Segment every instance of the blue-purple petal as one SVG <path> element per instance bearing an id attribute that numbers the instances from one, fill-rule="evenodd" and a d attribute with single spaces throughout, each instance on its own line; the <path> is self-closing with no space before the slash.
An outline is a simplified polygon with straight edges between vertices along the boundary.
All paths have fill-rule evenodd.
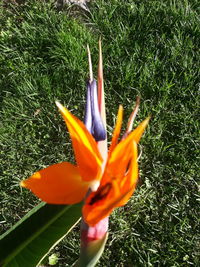
<path id="1" fill-rule="evenodd" d="M 103 124 L 101 116 L 99 111 L 98 100 L 97 84 L 96 80 L 91 81 L 93 82 L 88 82 L 87 85 L 87 93 L 86 106 L 84 122 L 88 131 L 92 134 L 96 141 L 101 141 L 106 139 L 106 133 L 105 128 Z"/>
<path id="2" fill-rule="evenodd" d="M 98 101 L 97 84 L 96 80 L 93 80 L 91 83 L 91 102 L 92 120 L 92 134 L 94 137 L 96 141 L 101 141 L 106 139 L 106 133 L 99 110 Z"/>
<path id="3" fill-rule="evenodd" d="M 92 117 L 91 102 L 91 87 L 89 81 L 87 84 L 87 92 L 86 101 L 85 114 L 84 123 L 86 127 L 91 134 L 92 130 Z"/>

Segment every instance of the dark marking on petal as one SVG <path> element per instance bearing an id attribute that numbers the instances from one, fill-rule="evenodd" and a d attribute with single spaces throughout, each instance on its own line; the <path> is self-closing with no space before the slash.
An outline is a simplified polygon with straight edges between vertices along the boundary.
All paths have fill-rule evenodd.
<path id="1" fill-rule="evenodd" d="M 112 184 L 111 183 L 107 183 L 96 191 L 94 196 L 91 199 L 89 203 L 89 205 L 92 205 L 100 200 L 101 200 L 107 196 L 110 191 L 110 190 L 112 186 Z"/>

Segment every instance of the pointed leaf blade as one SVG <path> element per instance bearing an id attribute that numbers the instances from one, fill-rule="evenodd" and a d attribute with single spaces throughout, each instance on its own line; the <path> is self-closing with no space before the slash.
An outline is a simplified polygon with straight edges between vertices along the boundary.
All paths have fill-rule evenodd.
<path id="1" fill-rule="evenodd" d="M 52 205 L 42 202 L 23 217 L 20 221 L 4 234 L 0 238 L 0 266 L 6 267 L 4 266 L 14 267 L 21 266 L 32 267 L 37 265 L 41 260 L 55 244 L 63 238 L 76 224 L 79 221 L 81 214 L 82 203 L 77 204 L 73 205 Z"/>

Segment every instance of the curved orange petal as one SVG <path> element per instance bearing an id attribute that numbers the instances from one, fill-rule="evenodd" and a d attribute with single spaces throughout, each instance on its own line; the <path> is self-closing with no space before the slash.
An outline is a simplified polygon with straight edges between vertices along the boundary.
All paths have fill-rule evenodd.
<path id="1" fill-rule="evenodd" d="M 109 157 L 107 167 L 107 172 L 110 173 L 110 176 L 122 179 L 125 175 L 128 165 L 130 162 L 132 155 L 132 144 L 134 140 L 132 136 L 132 139 L 130 135 L 124 139 L 116 145 Z"/>
<path id="2" fill-rule="evenodd" d="M 137 186 L 138 176 L 138 172 L 139 174 L 138 167 L 138 161 L 137 163 L 138 156 L 137 145 L 135 141 L 133 141 L 132 144 L 132 157 L 129 169 L 126 175 L 122 180 L 120 183 L 120 190 L 122 195 L 124 195 L 124 196 L 117 205 L 118 207 L 120 206 L 124 206 L 128 201 L 132 195 L 135 190 L 136 184 Z"/>
<path id="3" fill-rule="evenodd" d="M 101 184 L 97 191 L 90 194 L 86 200 L 85 204 L 83 208 L 83 212 L 84 220 L 91 226 L 95 225 L 98 222 L 109 215 L 113 210 L 115 208 L 126 204 L 129 199 L 134 192 L 138 177 L 137 149 L 137 145 L 135 141 L 132 141 L 129 145 L 130 149 L 126 158 L 123 162 L 121 156 L 116 155 L 116 160 L 114 168 L 108 164 L 101 182 Z M 127 172 L 127 166 L 130 161 L 130 165 Z M 123 168 L 119 168 L 120 165 L 125 165 Z M 119 172 L 118 174 L 117 169 Z"/>
<path id="4" fill-rule="evenodd" d="M 55 103 L 58 107 L 64 119 L 69 131 L 71 137 L 75 155 L 76 161 L 79 168 L 79 171 L 81 175 L 83 180 L 87 181 L 96 180 L 100 179 L 101 170 L 102 158 L 100 154 L 96 143 L 93 137 L 88 131 L 85 126 L 79 119 L 74 116 L 63 106 L 58 102 Z"/>
<path id="5" fill-rule="evenodd" d="M 131 135 L 130 139 L 131 138 L 132 138 L 137 142 L 135 143 L 139 143 L 140 140 L 149 122 L 150 118 L 150 116 L 148 117 L 140 123 L 136 129 L 131 132 L 127 138 Z"/>
<path id="6" fill-rule="evenodd" d="M 113 171 L 116 170 L 115 172 L 120 172 L 119 170 L 124 168 L 124 164 L 123 163 L 125 160 L 130 154 L 130 150 L 132 146 L 132 142 L 134 141 L 137 143 L 138 143 L 144 131 L 148 124 L 150 117 L 148 117 L 141 123 L 140 123 L 138 127 L 133 131 L 124 139 L 118 143 L 111 154 L 109 159 L 109 163 L 110 167 L 113 166 Z M 122 161 L 122 162 L 119 161 L 120 157 Z M 118 164 L 116 164 L 118 158 Z"/>
<path id="7" fill-rule="evenodd" d="M 111 153 L 117 144 L 118 143 L 118 139 L 120 134 L 122 122 L 123 114 L 123 107 L 120 105 L 118 110 L 117 119 L 115 127 L 113 134 L 112 140 L 111 143 L 109 150 L 109 153 Z"/>
<path id="8" fill-rule="evenodd" d="M 112 213 L 113 209 L 113 205 L 109 207 L 103 208 L 101 207 L 103 206 L 96 206 L 91 212 L 91 210 L 90 206 L 85 204 L 82 209 L 83 218 L 86 223 L 90 226 L 94 226 L 100 221 L 104 218 L 108 216 Z"/>
<path id="9" fill-rule="evenodd" d="M 95 205 L 91 207 L 91 206 L 87 200 L 86 204 L 83 207 L 82 212 L 84 220 L 88 225 L 93 226 L 95 225 L 104 218 L 110 215 L 115 207 L 118 207 L 118 203 L 121 203 L 126 196 L 132 189 L 125 193 L 124 194 L 124 195 L 121 194 L 116 197 L 112 197 L 115 195 L 113 188 L 112 191 L 107 198 L 99 201 L 98 204 Z M 90 197 L 89 202 L 91 199 Z M 94 194 L 94 193 L 95 192 L 91 193 Z"/>
<path id="10" fill-rule="evenodd" d="M 79 171 L 77 167 L 67 162 L 62 162 L 48 167 L 44 169 L 37 172 L 27 179 L 22 181 L 21 181 L 20 185 L 31 190 L 36 196 L 40 198 L 44 201 L 51 204 L 73 204 L 82 201 L 90 185 L 90 183 L 82 181 Z"/>

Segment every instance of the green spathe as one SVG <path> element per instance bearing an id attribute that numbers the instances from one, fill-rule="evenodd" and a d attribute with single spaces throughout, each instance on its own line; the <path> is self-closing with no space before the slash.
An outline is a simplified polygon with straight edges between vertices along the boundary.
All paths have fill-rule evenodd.
<path id="1" fill-rule="evenodd" d="M 78 261 L 74 263 L 73 267 L 94 267 L 98 261 L 102 254 L 104 250 L 106 242 L 108 237 L 108 233 L 106 233 L 103 238 L 98 240 L 92 241 L 88 243 L 87 247 L 83 248 L 82 248 L 80 257 Z"/>

